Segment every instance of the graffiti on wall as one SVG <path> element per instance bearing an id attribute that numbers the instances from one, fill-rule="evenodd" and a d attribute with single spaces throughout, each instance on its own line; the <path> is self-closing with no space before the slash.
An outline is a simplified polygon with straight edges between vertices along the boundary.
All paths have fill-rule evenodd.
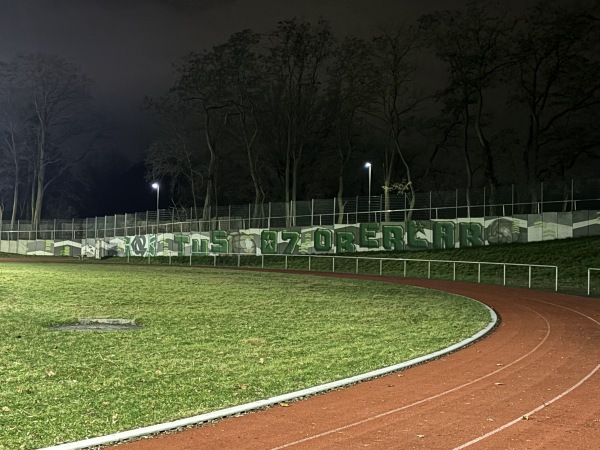
<path id="1" fill-rule="evenodd" d="M 579 212 L 551 213 L 505 217 L 496 217 L 450 220 L 416 220 L 400 223 L 368 223 L 349 225 L 319 226 L 279 230 L 267 229 L 251 229 L 232 232 L 217 230 L 208 232 L 151 234 L 100 239 L 66 240 L 62 241 L 40 240 L 0 242 L 0 251 L 33 255 L 45 255 L 99 258 L 113 256 L 184 256 L 208 254 L 246 254 L 251 255 L 274 254 L 339 254 L 372 251 L 441 249 L 473 247 L 517 242 L 521 243 L 585 236 L 600 235 L 600 211 L 581 211 Z"/>

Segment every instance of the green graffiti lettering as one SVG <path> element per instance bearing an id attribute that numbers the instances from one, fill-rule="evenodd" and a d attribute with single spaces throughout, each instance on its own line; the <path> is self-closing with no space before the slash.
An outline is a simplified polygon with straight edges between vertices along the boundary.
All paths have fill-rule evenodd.
<path id="1" fill-rule="evenodd" d="M 184 254 L 185 244 L 188 244 L 190 241 L 190 237 L 187 235 L 174 235 L 174 240 L 177 246 L 177 252 L 178 256 L 183 256 Z M 163 245 L 164 247 L 164 242 Z"/>
<path id="2" fill-rule="evenodd" d="M 126 236 L 124 241 L 125 249 L 125 256 L 130 256 L 131 254 L 131 243 L 132 237 L 128 236 Z"/>
<path id="3" fill-rule="evenodd" d="M 71 250 L 70 246 L 66 245 L 61 248 L 60 253 L 61 256 L 70 256 L 71 254 Z"/>
<path id="4" fill-rule="evenodd" d="M 466 223 L 464 222 L 459 224 L 459 234 L 460 244 L 461 248 L 483 246 L 484 242 L 481 236 L 482 236 L 483 228 L 481 224 L 477 223 Z"/>
<path id="5" fill-rule="evenodd" d="M 336 240 L 336 253 L 354 253 L 356 249 L 354 244 L 355 240 L 355 235 L 351 232 L 340 232 L 335 232 Z"/>
<path id="6" fill-rule="evenodd" d="M 303 238 L 301 245 L 300 243 L 299 253 L 302 254 L 308 254 L 309 252 L 310 245 L 312 242 L 312 236 L 310 232 L 305 232 Z"/>
<path id="7" fill-rule="evenodd" d="M 435 222 L 433 230 L 433 249 L 445 249 L 454 248 L 455 244 L 455 224 L 452 222 Z"/>
<path id="8" fill-rule="evenodd" d="M 317 229 L 314 233 L 314 245 L 315 251 L 323 252 L 332 250 L 332 231 L 328 229 Z"/>
<path id="9" fill-rule="evenodd" d="M 379 224 L 375 223 L 361 223 L 359 230 L 359 243 L 360 247 L 371 248 L 375 248 L 379 247 L 379 243 L 376 239 L 376 233 L 379 228 Z"/>
<path id="10" fill-rule="evenodd" d="M 404 250 L 404 230 L 402 226 L 383 225 L 382 229 L 383 241 L 383 245 L 384 249 L 389 250 Z"/>
<path id="11" fill-rule="evenodd" d="M 277 254 L 277 232 L 269 230 L 263 230 L 261 234 L 261 252 L 264 254 Z"/>
<path id="12" fill-rule="evenodd" d="M 422 238 L 418 238 L 417 235 L 419 233 L 424 233 L 424 226 L 420 222 L 411 220 L 407 222 L 407 243 L 409 248 L 414 249 L 427 249 L 429 245 L 427 240 Z"/>
<path id="13" fill-rule="evenodd" d="M 208 240 L 202 239 L 192 239 L 192 254 L 204 254 L 208 253 Z"/>
<path id="14" fill-rule="evenodd" d="M 284 250 L 283 254 L 293 254 L 298 245 L 300 238 L 300 233 L 295 231 L 281 231 L 281 237 L 283 241 L 288 241 L 288 244 Z"/>
<path id="15" fill-rule="evenodd" d="M 215 253 L 228 253 L 228 235 L 227 231 L 221 230 L 215 230 L 211 232 L 211 251 Z"/>

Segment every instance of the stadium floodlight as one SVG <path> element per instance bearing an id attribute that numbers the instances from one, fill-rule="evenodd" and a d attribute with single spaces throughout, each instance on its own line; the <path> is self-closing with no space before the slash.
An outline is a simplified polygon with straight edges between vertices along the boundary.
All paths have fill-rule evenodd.
<path id="1" fill-rule="evenodd" d="M 153 186 L 151 187 L 157 191 L 156 211 L 157 213 L 157 232 L 158 234 L 159 216 L 159 204 L 160 190 L 160 186 L 158 182 L 153 182 L 151 186 Z"/>

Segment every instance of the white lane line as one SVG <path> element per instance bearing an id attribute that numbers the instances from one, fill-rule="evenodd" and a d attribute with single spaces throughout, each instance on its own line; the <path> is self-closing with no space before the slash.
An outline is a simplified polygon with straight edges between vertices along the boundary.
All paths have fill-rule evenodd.
<path id="1" fill-rule="evenodd" d="M 577 383 L 559 395 L 549 401 L 526 413 L 506 424 L 479 437 L 459 446 L 454 448 L 453 450 L 459 450 L 481 441 L 511 426 L 524 420 L 525 417 L 528 417 L 541 410 L 565 396 L 581 385 L 597 372 L 600 368 L 600 363 L 589 373 Z"/>
<path id="2" fill-rule="evenodd" d="M 287 443 L 277 447 L 272 448 L 271 450 L 279 450 L 326 436 L 332 434 L 385 417 L 438 398 L 466 387 L 478 382 L 496 374 L 521 361 L 529 356 L 541 347 L 546 341 L 550 334 L 550 324 L 546 318 L 539 313 L 527 307 L 522 307 L 535 313 L 545 321 L 547 327 L 546 334 L 540 342 L 540 343 L 527 353 L 511 363 L 505 365 L 500 368 L 481 377 L 451 389 L 401 407 L 355 422 L 346 425 L 295 441 Z"/>
<path id="3" fill-rule="evenodd" d="M 529 416 L 539 411 L 545 407 L 553 403 L 566 395 L 582 384 L 588 379 L 597 371 L 600 369 L 600 364 L 579 382 L 564 392 L 548 402 L 546 402 L 533 410 L 510 422 L 490 432 L 464 444 L 452 450 L 459 450 L 465 448 L 507 428 L 517 423 L 522 420 L 524 416 Z M 600 323 L 593 318 L 577 310 L 553 303 L 533 298 L 525 297 L 525 299 L 553 306 L 573 312 L 586 318 L 600 326 Z"/>

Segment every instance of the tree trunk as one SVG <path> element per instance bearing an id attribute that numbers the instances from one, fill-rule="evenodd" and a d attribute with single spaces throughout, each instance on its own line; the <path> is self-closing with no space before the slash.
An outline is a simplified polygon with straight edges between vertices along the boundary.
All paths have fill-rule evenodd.
<path id="1" fill-rule="evenodd" d="M 338 189 L 337 194 L 338 214 L 337 223 L 342 224 L 344 220 L 344 216 L 345 204 L 343 201 L 344 184 L 343 167 L 340 170 L 338 177 Z"/>

